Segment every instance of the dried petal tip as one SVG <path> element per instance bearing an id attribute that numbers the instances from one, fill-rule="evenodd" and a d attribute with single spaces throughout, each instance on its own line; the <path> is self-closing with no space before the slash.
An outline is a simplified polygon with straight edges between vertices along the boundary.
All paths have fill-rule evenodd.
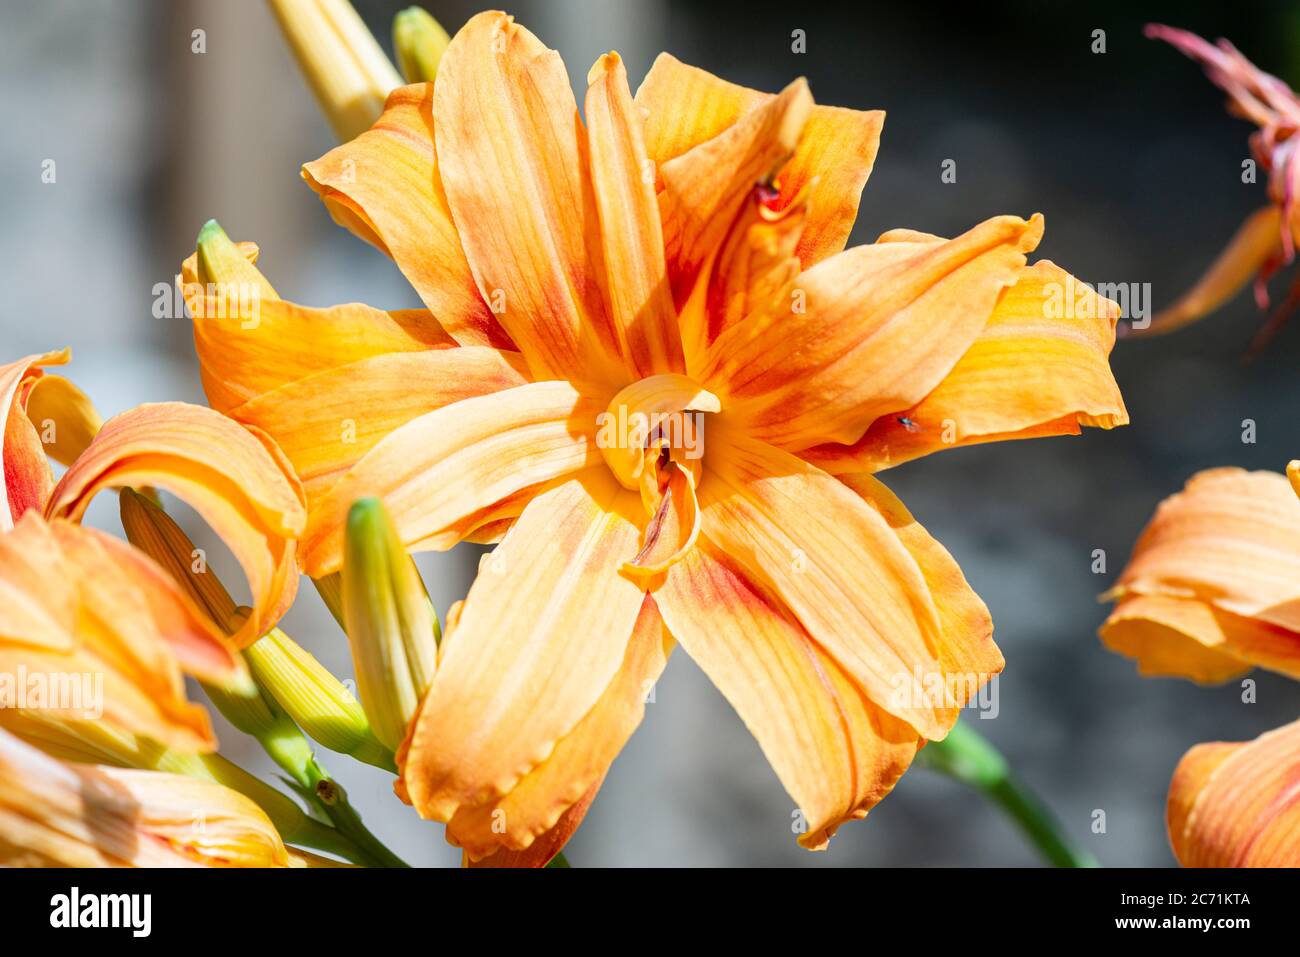
<path id="1" fill-rule="evenodd" d="M 411 7 L 397 13 L 393 22 L 393 45 L 403 74 L 408 83 L 433 82 L 438 65 L 450 42 L 450 36 L 437 20 L 421 7 Z"/>
<path id="2" fill-rule="evenodd" d="M 347 0 L 270 0 L 270 5 L 297 61 L 323 112 L 341 141 L 351 140 L 370 127 L 379 117 L 388 94 L 403 83 L 400 77 L 365 24 Z"/>
<path id="3" fill-rule="evenodd" d="M 348 516 L 342 582 L 343 614 L 350 642 L 361 701 L 376 736 L 386 747 L 397 749 L 433 677 L 437 651 L 437 626 L 433 608 L 412 560 L 406 554 L 383 505 L 378 498 L 361 498 L 353 504 Z"/>

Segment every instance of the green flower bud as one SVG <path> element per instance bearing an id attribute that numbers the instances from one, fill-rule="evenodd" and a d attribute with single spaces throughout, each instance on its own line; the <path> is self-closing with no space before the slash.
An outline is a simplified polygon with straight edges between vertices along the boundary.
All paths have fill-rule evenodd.
<path id="1" fill-rule="evenodd" d="M 411 7 L 397 13 L 393 22 L 393 42 L 401 70 L 408 83 L 430 82 L 434 80 L 439 62 L 450 42 L 449 35 L 433 16 L 420 7 Z"/>
<path id="2" fill-rule="evenodd" d="M 416 567 L 404 550 L 382 503 L 374 497 L 355 501 L 348 516 L 342 580 L 343 613 L 351 647 L 361 701 L 377 738 L 394 751 L 400 745 L 435 672 L 437 649 L 437 619 Z"/>
<path id="3" fill-rule="evenodd" d="M 244 651 L 256 682 L 270 694 L 309 737 L 333 751 L 350 755 L 369 764 L 395 772 L 392 751 L 379 743 L 372 732 L 364 710 L 347 688 L 312 655 L 277 628 L 272 630 Z"/>

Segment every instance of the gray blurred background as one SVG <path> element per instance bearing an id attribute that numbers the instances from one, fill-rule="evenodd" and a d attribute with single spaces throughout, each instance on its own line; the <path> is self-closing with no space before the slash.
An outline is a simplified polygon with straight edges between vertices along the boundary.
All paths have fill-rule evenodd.
<path id="1" fill-rule="evenodd" d="M 863 199 L 855 243 L 898 225 L 952 235 L 993 214 L 1044 212 L 1048 231 L 1039 252 L 1088 282 L 1149 282 L 1162 305 L 1193 281 L 1265 192 L 1240 180 L 1249 126 L 1224 115 L 1221 96 L 1181 54 L 1140 36 L 1147 19 L 1229 37 L 1263 68 L 1300 83 L 1300 18 L 1289 3 L 1252 3 L 1250 16 L 1213 3 L 974 4 L 966 12 L 923 4 L 735 4 L 678 0 L 520 0 L 511 12 L 563 55 L 577 83 L 600 52 L 619 49 L 635 85 L 661 48 L 737 82 L 773 91 L 803 73 L 819 102 L 888 111 L 880 157 Z M 108 416 L 146 400 L 201 400 L 188 321 L 152 317 L 154 284 L 170 281 L 204 220 L 216 216 L 233 237 L 260 243 L 263 267 L 285 297 L 320 306 L 354 299 L 389 308 L 419 304 L 390 261 L 334 225 L 297 171 L 334 141 L 260 0 L 0 0 L 0 276 L 0 360 L 71 344 L 71 374 Z M 1181 754 L 1198 740 L 1245 739 L 1297 717 L 1300 688 L 1258 672 L 1258 704 L 1243 704 L 1238 684 L 1203 689 L 1181 681 L 1138 679 L 1132 663 L 1103 651 L 1094 633 L 1106 611 L 1094 600 L 1119 570 L 1154 505 L 1198 469 L 1229 464 L 1276 470 L 1300 453 L 1300 328 L 1290 328 L 1252 365 L 1238 361 L 1260 318 L 1248 294 L 1208 321 L 1172 338 L 1119 344 L 1113 363 L 1135 425 L 1109 433 L 945 451 L 882 476 L 954 555 L 991 609 L 1007 664 L 993 721 L 968 716 L 1058 813 L 1070 835 L 1107 865 L 1172 865 L 1162 821 L 1168 777 Z M 568 853 L 575 865 L 1024 865 L 1038 862 L 1015 829 L 975 794 L 919 768 L 864 822 L 846 826 L 824 855 L 800 851 L 790 831 L 791 803 L 738 718 L 680 651 Z M 455 864 L 438 825 L 422 822 L 389 794 L 389 780 L 338 756 L 325 755 L 374 830 L 412 864 Z M 308 583 L 284 627 L 343 677 L 352 672 L 345 641 Z M 476 556 L 458 553 L 421 559 L 440 609 L 464 594 Z M 387 48 L 391 16 L 404 2 L 356 4 Z M 439 0 L 428 7 L 453 32 L 479 5 Z M 268 766 L 228 729 L 225 750 L 252 768 Z M 104 495 L 91 519 L 116 530 L 116 504 Z M 940 183 L 941 162 L 957 160 L 957 183 Z M 1108 574 L 1091 573 L 1093 549 L 1106 550 Z M 806 30 L 807 54 L 791 53 L 792 30 Z M 206 54 L 191 53 L 192 30 L 206 30 Z M 1242 420 L 1256 421 L 1257 442 L 1242 443 Z M 1094 29 L 1106 31 L 1106 53 L 1091 53 Z M 41 183 L 44 160 L 56 161 L 56 183 Z M 1106 834 L 1090 830 L 1096 809 L 1106 811 Z M 236 568 L 216 563 L 228 584 L 241 581 Z"/>

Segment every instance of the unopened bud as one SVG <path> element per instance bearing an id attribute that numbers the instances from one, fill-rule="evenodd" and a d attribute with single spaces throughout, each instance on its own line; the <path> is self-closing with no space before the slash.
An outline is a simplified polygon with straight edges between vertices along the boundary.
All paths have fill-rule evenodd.
<path id="1" fill-rule="evenodd" d="M 270 0 L 270 5 L 298 63 L 323 112 L 341 141 L 351 140 L 370 127 L 381 114 L 387 95 L 402 83 L 401 78 L 365 24 L 347 0 Z"/>
<path id="2" fill-rule="evenodd" d="M 393 24 L 393 44 L 402 73 L 408 83 L 433 82 L 438 65 L 450 42 L 449 34 L 434 17 L 421 7 L 411 7 L 401 11 L 395 16 Z"/>
<path id="3" fill-rule="evenodd" d="M 130 488 L 122 488 L 119 501 L 121 521 L 128 541 L 156 561 L 202 610 L 219 626 L 224 628 L 236 612 L 236 604 L 215 574 L 209 570 L 202 554 L 187 535 L 156 501 Z"/>
<path id="4" fill-rule="evenodd" d="M 271 695 L 308 736 L 325 747 L 387 770 L 395 770 L 392 752 L 380 744 L 372 732 L 364 710 L 348 689 L 311 654 L 278 628 L 271 631 L 245 650 L 244 654 L 259 685 Z"/>
<path id="5" fill-rule="evenodd" d="M 355 501 L 348 516 L 342 583 L 343 611 L 362 703 L 377 738 L 394 751 L 400 744 L 435 673 L 437 649 L 436 615 L 414 564 L 404 550 L 382 503 L 376 497 Z"/>

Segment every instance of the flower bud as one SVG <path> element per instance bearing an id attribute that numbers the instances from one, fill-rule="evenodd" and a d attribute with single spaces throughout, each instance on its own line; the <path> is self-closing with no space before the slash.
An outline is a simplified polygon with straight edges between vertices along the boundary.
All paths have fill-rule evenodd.
<path id="1" fill-rule="evenodd" d="M 431 682 L 436 665 L 437 644 L 436 617 L 417 570 L 404 549 L 380 500 L 368 497 L 354 502 L 348 517 L 342 581 L 343 611 L 362 703 L 377 738 L 394 751 L 405 737 L 407 728 Z"/>
<path id="2" fill-rule="evenodd" d="M 395 16 L 393 24 L 393 44 L 402 73 L 408 83 L 433 82 L 439 62 L 450 42 L 450 36 L 437 20 L 421 7 L 411 7 L 401 11 Z"/>
<path id="3" fill-rule="evenodd" d="M 381 114 L 387 95 L 403 81 L 365 24 L 347 0 L 270 0 L 270 5 L 297 61 L 323 112 L 341 141 L 351 140 L 370 127 Z"/>
<path id="4" fill-rule="evenodd" d="M 215 574 L 209 570 L 201 552 L 178 525 L 156 501 L 130 488 L 122 488 L 119 498 L 120 517 L 128 541 L 156 561 L 195 603 L 219 626 L 224 628 L 236 612 L 235 603 Z"/>
<path id="5" fill-rule="evenodd" d="M 264 300 L 274 301 L 279 298 L 273 287 L 244 251 L 250 244 L 236 244 L 215 219 L 207 221 L 201 229 L 196 239 L 195 280 L 202 285 L 214 287 L 212 294 L 222 297 L 227 310 L 221 314 L 233 317 L 239 314 L 229 306 Z"/>
<path id="6" fill-rule="evenodd" d="M 374 736 L 364 710 L 349 690 L 310 653 L 277 628 L 272 630 L 244 651 L 255 679 L 280 705 L 308 736 L 327 748 L 384 769 L 395 771 L 392 752 L 382 746 Z"/>
<path id="7" fill-rule="evenodd" d="M 243 657 L 252 672 L 252 681 L 239 690 L 204 687 L 217 709 L 239 730 L 261 740 L 269 736 L 293 760 L 305 759 L 311 752 L 296 741 L 294 724 L 319 744 L 387 770 L 394 770 L 391 750 L 382 746 L 372 733 L 366 715 L 354 696 L 317 659 L 277 628 L 244 650 Z M 218 578 L 201 563 L 191 540 L 155 501 L 131 489 L 122 489 L 120 502 L 121 518 L 129 541 L 160 564 L 193 600 L 228 634 L 237 631 L 251 611 L 237 606 Z"/>

